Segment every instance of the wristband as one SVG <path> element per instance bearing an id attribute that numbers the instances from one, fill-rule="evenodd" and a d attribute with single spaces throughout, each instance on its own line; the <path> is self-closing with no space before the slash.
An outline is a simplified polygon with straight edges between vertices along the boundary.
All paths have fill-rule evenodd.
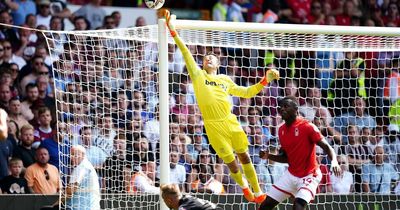
<path id="1" fill-rule="evenodd" d="M 177 34 L 178 33 L 174 30 L 170 30 L 170 33 L 172 37 L 175 37 Z"/>
<path id="2" fill-rule="evenodd" d="M 264 76 L 260 82 L 260 84 L 264 86 L 268 85 L 268 82 L 266 76 Z"/>

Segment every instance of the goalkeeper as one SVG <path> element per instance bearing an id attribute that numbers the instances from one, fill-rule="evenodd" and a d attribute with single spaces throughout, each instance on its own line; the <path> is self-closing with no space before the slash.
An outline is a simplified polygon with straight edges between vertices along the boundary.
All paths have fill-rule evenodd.
<path id="1" fill-rule="evenodd" d="M 204 125 L 211 145 L 229 168 L 231 176 L 242 189 L 245 198 L 251 202 L 261 203 L 267 196 L 263 193 L 260 188 L 255 170 L 248 153 L 248 139 L 237 119 L 235 115 L 231 113 L 232 106 L 229 100 L 229 95 L 247 98 L 253 97 L 257 94 L 270 82 L 275 79 L 279 79 L 279 73 L 275 70 L 268 70 L 260 82 L 254 85 L 247 87 L 243 87 L 236 85 L 227 75 L 218 75 L 217 72 L 220 64 L 219 59 L 215 54 L 208 54 L 203 57 L 203 70 L 198 67 L 194 59 L 186 45 L 182 41 L 174 27 L 174 23 L 175 15 L 170 15 L 169 11 L 166 11 L 165 16 L 170 33 L 183 55 L 189 75 L 192 81 L 198 104 L 204 120 Z M 244 178 L 235 159 L 234 152 L 235 152 L 242 165 L 242 169 L 247 179 Z"/>

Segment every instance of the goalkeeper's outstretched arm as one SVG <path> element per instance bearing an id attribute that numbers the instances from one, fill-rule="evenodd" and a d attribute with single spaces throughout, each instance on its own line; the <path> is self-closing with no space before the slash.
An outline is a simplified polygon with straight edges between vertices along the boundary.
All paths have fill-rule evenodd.
<path id="1" fill-rule="evenodd" d="M 182 53 L 188 72 L 193 81 L 196 76 L 199 72 L 200 72 L 197 64 L 193 56 L 187 47 L 179 36 L 175 28 L 174 22 L 176 18 L 176 16 L 175 15 L 171 15 L 169 11 L 167 10 L 166 10 L 164 15 L 166 19 L 167 26 L 170 32 L 170 33 L 178 47 Z"/>

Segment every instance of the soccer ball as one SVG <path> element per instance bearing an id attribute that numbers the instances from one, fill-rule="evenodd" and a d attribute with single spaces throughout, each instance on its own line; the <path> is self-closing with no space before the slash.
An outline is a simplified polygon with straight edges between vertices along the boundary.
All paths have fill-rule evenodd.
<path id="1" fill-rule="evenodd" d="M 156 9 L 156 10 L 161 8 L 164 4 L 165 0 L 145 0 L 145 4 L 148 5 L 146 6 L 152 9 Z"/>

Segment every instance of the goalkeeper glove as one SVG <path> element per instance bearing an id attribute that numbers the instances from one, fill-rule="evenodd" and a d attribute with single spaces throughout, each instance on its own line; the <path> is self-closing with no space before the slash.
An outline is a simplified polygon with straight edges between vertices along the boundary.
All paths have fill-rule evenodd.
<path id="1" fill-rule="evenodd" d="M 266 74 L 263 78 L 260 83 L 261 84 L 265 86 L 272 81 L 276 79 L 277 80 L 279 80 L 280 76 L 279 78 L 279 71 L 278 71 L 274 69 L 269 69 L 266 73 Z"/>
<path id="2" fill-rule="evenodd" d="M 171 15 L 169 10 L 165 10 L 164 16 L 165 16 L 167 26 L 169 30 L 172 37 L 175 37 L 177 35 L 177 31 L 176 31 L 174 22 L 176 18 L 176 15 Z"/>

